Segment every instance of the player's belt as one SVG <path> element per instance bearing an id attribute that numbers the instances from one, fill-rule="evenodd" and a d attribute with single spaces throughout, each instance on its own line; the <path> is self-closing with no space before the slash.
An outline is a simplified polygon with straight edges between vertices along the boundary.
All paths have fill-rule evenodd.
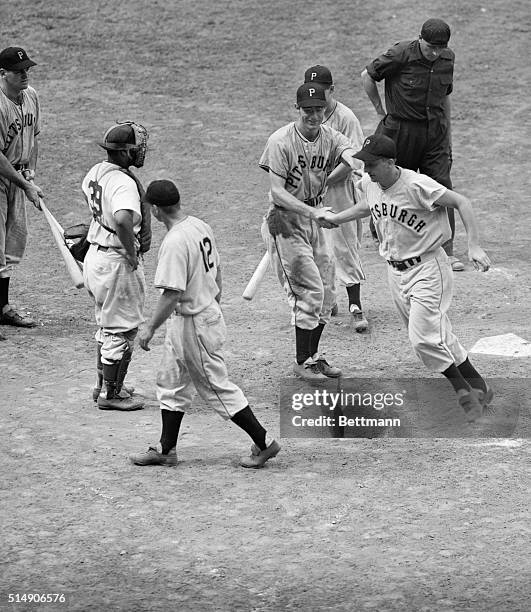
<path id="1" fill-rule="evenodd" d="M 421 257 L 415 257 L 405 260 L 401 261 L 387 260 L 388 264 L 398 271 L 403 271 L 420 263 L 421 263 Z"/>
<path id="2" fill-rule="evenodd" d="M 321 204 L 321 203 L 323 199 L 321 195 L 318 195 L 318 196 L 304 200 L 304 203 L 311 207 L 316 207 Z"/>

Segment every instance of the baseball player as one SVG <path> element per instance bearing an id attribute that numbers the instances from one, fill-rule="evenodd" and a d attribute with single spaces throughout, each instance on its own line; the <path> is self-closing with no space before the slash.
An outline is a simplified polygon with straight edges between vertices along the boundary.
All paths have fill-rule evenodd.
<path id="1" fill-rule="evenodd" d="M 262 234 L 278 277 L 288 296 L 296 338 L 296 360 L 294 374 L 306 380 L 317 381 L 340 376 L 342 372 L 329 364 L 319 352 L 319 341 L 325 325 L 330 319 L 332 307 L 335 303 L 335 267 L 333 255 L 327 245 L 323 230 L 315 221 L 315 214 L 322 202 L 325 190 L 349 176 L 355 165 L 352 146 L 348 138 L 329 126 L 322 124 L 327 103 L 325 88 L 317 83 L 310 82 L 299 86 L 296 97 L 297 120 L 279 129 L 270 136 L 259 162 L 260 167 L 268 172 L 270 180 L 269 207 L 262 226 Z"/>
<path id="2" fill-rule="evenodd" d="M 338 231 L 324 232 L 330 240 L 336 261 L 336 282 L 345 286 L 348 296 L 349 310 L 352 315 L 355 331 L 364 332 L 368 327 L 368 322 L 363 313 L 360 294 L 360 285 L 365 279 L 359 254 L 362 229 L 362 222 L 358 221 L 343 224 Z M 346 106 L 334 98 L 334 85 L 330 70 L 326 66 L 316 65 L 307 69 L 305 73 L 305 82 L 312 82 L 321 84 L 324 88 L 327 102 L 323 123 L 342 133 L 349 139 L 354 150 L 359 150 L 363 142 L 363 132 L 359 121 L 353 112 Z M 325 204 L 337 212 L 347 209 L 354 205 L 353 176 L 346 175 L 345 179 L 328 188 L 326 195 Z M 332 316 L 337 314 L 338 308 L 336 303 L 332 310 Z"/>
<path id="3" fill-rule="evenodd" d="M 194 216 L 188 215 L 181 208 L 179 191 L 173 182 L 166 180 L 156 180 L 149 185 L 144 198 L 150 203 L 154 217 L 166 226 L 167 232 L 160 247 L 154 285 L 162 291 L 151 320 L 140 330 L 138 337 L 140 346 L 146 351 L 156 329 L 167 321 L 162 363 L 157 378 L 157 395 L 161 408 L 162 432 L 159 445 L 150 446 L 147 452 L 130 456 L 135 465 L 159 465 L 172 466 L 177 464 L 176 446 L 181 422 L 185 412 L 191 405 L 194 385 L 202 399 L 224 419 L 230 419 L 252 438 L 251 456 L 240 459 L 240 466 L 248 468 L 260 468 L 279 453 L 280 445 L 268 435 L 253 413 L 241 389 L 229 380 L 222 349 L 226 333 L 225 323 L 219 304 L 221 296 L 221 277 L 220 258 L 213 233 L 209 225 Z"/>
<path id="4" fill-rule="evenodd" d="M 43 197 L 43 191 L 33 183 L 38 155 L 38 136 L 40 129 L 40 111 L 37 93 L 29 84 L 29 70 L 37 64 L 29 58 L 25 50 L 20 47 L 8 47 L 0 52 L 0 324 L 22 327 L 34 327 L 36 324 L 34 320 L 17 312 L 9 302 L 9 283 L 14 268 L 21 260 L 25 251 L 27 238 L 26 198 L 36 207 L 40 210 L 39 197 Z M 5 339 L 1 334 L 0 339 Z"/>
<path id="5" fill-rule="evenodd" d="M 447 314 L 452 298 L 453 274 L 449 258 L 442 247 L 450 232 L 446 208 L 451 207 L 458 210 L 468 235 L 469 258 L 477 269 L 487 271 L 491 261 L 479 244 L 477 222 L 469 200 L 427 176 L 396 165 L 396 147 L 394 141 L 385 135 L 378 134 L 368 137 L 355 157 L 364 162 L 366 173 L 356 186 L 359 197 L 354 208 L 335 214 L 325 211 L 318 213 L 328 223 L 340 224 L 353 219 L 371 215 L 380 241 L 380 254 L 388 261 L 388 279 L 393 300 L 408 329 L 410 341 L 417 355 L 430 370 L 442 373 L 449 380 L 456 392 L 459 405 L 467 412 L 468 420 L 473 421 L 482 415 L 485 406 L 492 400 L 493 392 L 468 359 L 467 353 L 454 334 Z"/>
<path id="6" fill-rule="evenodd" d="M 143 221 L 138 180 L 128 168 L 132 166 L 139 168 L 143 166 L 148 135 L 144 127 L 134 122 L 124 122 L 107 129 L 100 146 L 107 151 L 107 160 L 94 165 L 83 179 L 82 188 L 93 216 L 87 238 L 91 244 L 84 261 L 84 279 L 86 288 L 95 301 L 95 317 L 99 328 L 95 336 L 97 343 L 97 381 L 93 396 L 99 409 L 129 411 L 143 408 L 143 402 L 132 398 L 123 384 L 132 357 L 134 342 L 139 326 L 143 321 L 145 286 L 143 263 L 140 256 Z"/>

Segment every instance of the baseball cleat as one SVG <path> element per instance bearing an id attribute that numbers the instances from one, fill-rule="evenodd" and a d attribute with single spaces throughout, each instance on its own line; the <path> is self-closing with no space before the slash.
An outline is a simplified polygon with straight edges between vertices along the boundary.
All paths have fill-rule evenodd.
<path id="1" fill-rule="evenodd" d="M 134 391 L 134 387 L 128 387 L 124 385 L 118 395 L 119 399 L 127 399 L 133 396 Z M 101 391 L 101 387 L 94 386 L 92 393 L 92 398 L 94 402 L 98 402 L 97 401 Z"/>
<path id="2" fill-rule="evenodd" d="M 242 457 L 240 460 L 240 466 L 247 468 L 262 468 L 268 460 L 275 457 L 281 449 L 280 445 L 274 439 L 262 452 L 254 443 L 251 447 L 251 455 L 248 457 Z"/>
<path id="3" fill-rule="evenodd" d="M 465 411 L 468 421 L 473 422 L 477 419 L 483 416 L 483 407 L 479 400 L 478 393 L 474 390 L 470 390 L 460 389 L 457 393 L 459 406 Z"/>
<path id="4" fill-rule="evenodd" d="M 117 397 L 107 398 L 101 393 L 97 399 L 97 405 L 100 410 L 133 411 L 143 409 L 144 405 L 143 401 L 133 399 L 129 397 L 125 398 Z"/>
<path id="5" fill-rule="evenodd" d="M 450 256 L 449 258 L 451 266 L 453 271 L 464 271 L 465 267 L 463 263 L 455 256 Z"/>
<path id="6" fill-rule="evenodd" d="M 494 396 L 494 392 L 492 388 L 487 384 L 487 390 L 477 389 L 473 388 L 478 397 L 480 403 L 481 403 L 483 411 L 483 416 L 486 417 L 492 416 L 494 414 L 494 410 L 490 406 Z"/>
<path id="7" fill-rule="evenodd" d="M 473 389 L 476 393 L 480 402 L 485 410 L 492 401 L 494 396 L 494 391 L 488 384 L 486 392 L 481 389 Z"/>
<path id="8" fill-rule="evenodd" d="M 8 305 L 6 309 L 2 313 L 0 317 L 0 325 L 8 325 L 17 327 L 34 328 L 37 324 L 34 320 L 27 316 L 24 316 L 17 312 L 13 307 Z"/>
<path id="9" fill-rule="evenodd" d="M 326 381 L 328 377 L 323 373 L 319 365 L 310 357 L 303 364 L 299 364 L 295 363 L 293 367 L 293 371 L 296 376 L 300 378 L 309 382 L 313 382 Z"/>
<path id="10" fill-rule="evenodd" d="M 321 373 L 330 378 L 336 378 L 342 375 L 342 371 L 338 368 L 330 365 L 325 358 L 316 354 L 313 357 L 313 359 L 317 365 Z"/>
<path id="11" fill-rule="evenodd" d="M 361 333 L 368 329 L 368 321 L 364 316 L 362 311 L 356 304 L 352 304 L 349 308 L 354 323 L 354 327 L 356 332 Z"/>
<path id="12" fill-rule="evenodd" d="M 334 317 L 338 316 L 339 310 L 337 303 L 332 307 L 331 314 L 331 316 Z"/>
<path id="13" fill-rule="evenodd" d="M 177 465 L 178 459 L 177 461 L 176 449 L 174 446 L 167 454 L 163 454 L 160 444 L 154 447 L 150 446 L 146 452 L 135 455 L 130 455 L 130 460 L 133 464 L 141 466 L 152 465 L 173 466 Z"/>

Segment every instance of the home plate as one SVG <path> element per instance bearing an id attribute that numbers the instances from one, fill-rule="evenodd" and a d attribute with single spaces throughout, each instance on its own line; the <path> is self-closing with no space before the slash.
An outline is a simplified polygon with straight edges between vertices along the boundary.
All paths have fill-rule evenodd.
<path id="1" fill-rule="evenodd" d="M 513 357 L 531 357 L 531 343 L 528 341 L 512 333 L 487 337 L 482 338 L 474 344 L 470 352 L 475 353 Z"/>
<path id="2" fill-rule="evenodd" d="M 516 440 L 506 439 L 504 440 L 495 441 L 489 442 L 481 442 L 472 444 L 471 446 L 491 446 L 500 447 L 513 448 L 517 448 L 522 446 L 522 440 Z"/>

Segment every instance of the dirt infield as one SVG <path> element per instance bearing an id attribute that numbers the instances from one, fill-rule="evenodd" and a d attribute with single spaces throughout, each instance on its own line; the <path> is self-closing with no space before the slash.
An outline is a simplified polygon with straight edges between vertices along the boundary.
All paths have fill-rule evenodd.
<path id="1" fill-rule="evenodd" d="M 284 439 L 282 452 L 261 471 L 244 471 L 236 463 L 250 445 L 244 433 L 210 413 L 199 400 L 184 420 L 177 468 L 138 468 L 126 459 L 158 438 L 160 418 L 153 385 L 164 332 L 157 331 L 151 352 L 135 351 L 129 379 L 148 402 L 145 410 L 129 414 L 99 412 L 90 400 L 94 369 L 93 308 L 85 292 L 72 289 L 43 215 L 29 208 L 31 238 L 27 254 L 12 284 L 12 300 L 39 320 L 37 329 L 0 328 L 8 340 L 0 343 L 0 429 L 2 472 L 0 610 L 155 611 L 403 610 L 434 611 L 516 611 L 529 609 L 529 400 L 511 438 L 481 437 L 406 439 Z M 294 341 L 285 296 L 270 272 L 252 303 L 239 296 L 264 250 L 258 229 L 266 206 L 267 176 L 256 165 L 269 134 L 294 118 L 293 97 L 306 67 L 317 62 L 331 67 L 338 98 L 356 112 L 367 135 L 376 127 L 376 118 L 358 77 L 367 62 L 397 40 L 416 36 L 423 20 L 436 15 L 449 21 L 457 59 L 453 100 L 454 188 L 471 198 L 481 225 L 482 242 L 494 264 L 487 274 L 476 273 L 470 264 L 458 275 L 451 316 L 458 335 L 468 349 L 481 338 L 511 332 L 531 340 L 531 264 L 529 256 L 529 198 L 531 180 L 525 156 L 531 140 L 529 113 L 531 12 L 527 1 L 426 2 L 337 0 L 333 3 L 181 0 L 168 2 L 23 0 L 2 6 L 2 47 L 20 43 L 38 64 L 30 76 L 41 97 L 43 120 L 38 177 L 49 207 L 64 226 L 87 220 L 79 186 L 87 169 L 103 157 L 95 142 L 115 119 L 137 119 L 150 131 L 150 151 L 140 175 L 143 181 L 170 177 L 178 183 L 186 210 L 212 224 L 225 266 L 223 306 L 229 332 L 225 353 L 233 379 L 242 386 L 258 415 L 277 436 L 279 382 L 290 374 Z M 371 331 L 357 335 L 350 326 L 345 295 L 339 302 L 340 314 L 322 335 L 327 356 L 350 377 L 428 376 L 412 353 L 384 282 L 385 268 L 365 230 L 363 257 L 367 280 L 362 292 Z M 529 378 L 530 359 L 475 355 L 473 360 L 488 377 L 503 379 L 497 400 L 501 408 L 515 392 L 516 381 Z M 146 259 L 146 276 L 151 286 L 162 229 L 155 223 L 154 248 Z M 16 602 L 25 594 L 64 594 L 65 603 Z M 465 258 L 467 241 L 459 220 L 456 253 Z M 149 288 L 147 314 L 151 312 L 157 293 Z"/>

